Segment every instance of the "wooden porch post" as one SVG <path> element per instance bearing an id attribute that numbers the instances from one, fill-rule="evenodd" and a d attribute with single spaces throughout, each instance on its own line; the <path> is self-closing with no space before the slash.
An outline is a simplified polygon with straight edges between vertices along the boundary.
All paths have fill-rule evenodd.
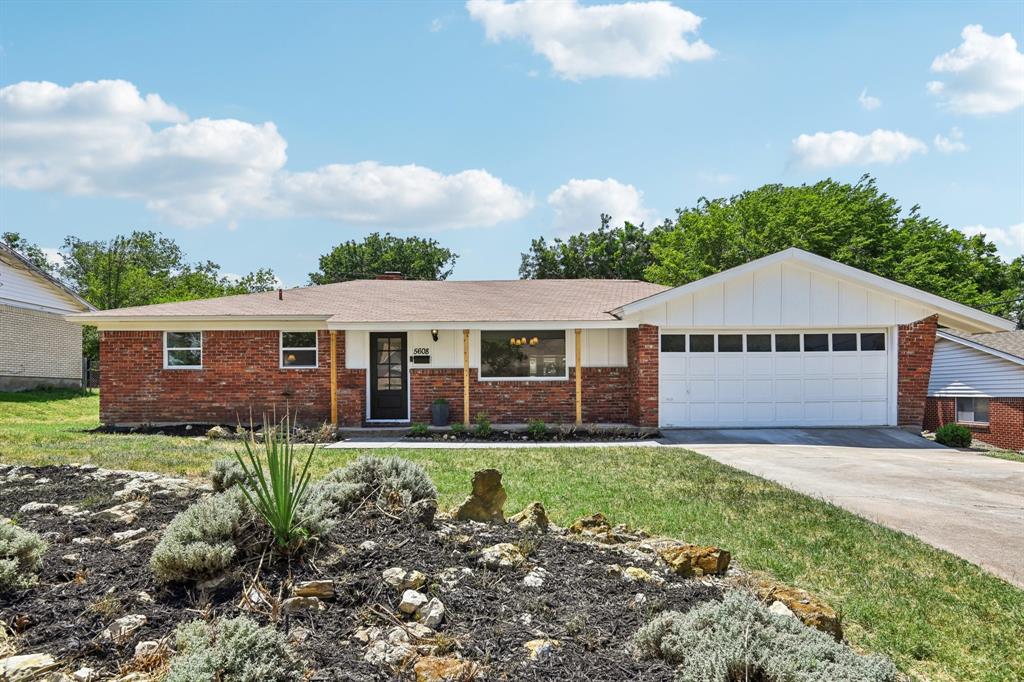
<path id="1" fill-rule="evenodd" d="M 470 411 L 469 384 L 470 372 L 469 367 L 470 349 L 470 330 L 464 328 L 463 333 L 463 421 L 464 425 L 469 426 L 470 422 Z"/>
<path id="2" fill-rule="evenodd" d="M 577 425 L 582 425 L 582 362 L 581 358 L 582 354 L 582 349 L 581 336 L 582 330 L 576 327 L 575 332 L 575 421 Z"/>
<path id="3" fill-rule="evenodd" d="M 330 330 L 330 388 L 331 394 L 330 398 L 331 412 L 331 424 L 336 427 L 338 423 L 337 384 L 337 334 L 336 330 Z"/>

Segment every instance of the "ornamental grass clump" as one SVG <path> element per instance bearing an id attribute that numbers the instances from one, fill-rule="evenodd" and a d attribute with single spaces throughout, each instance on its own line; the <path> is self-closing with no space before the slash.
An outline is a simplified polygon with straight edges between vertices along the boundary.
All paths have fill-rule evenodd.
<path id="1" fill-rule="evenodd" d="M 197 682 L 201 680 L 217 680 L 221 682 L 297 682 L 304 679 L 301 667 L 282 634 L 273 628 L 259 625 L 245 615 L 230 619 L 219 619 L 212 622 L 194 621 L 180 625 L 175 632 L 176 654 L 171 658 L 169 670 L 163 682 Z"/>
<path id="2" fill-rule="evenodd" d="M 46 552 L 48 546 L 37 534 L 19 527 L 10 519 L 0 518 L 0 594 L 15 589 L 23 589 L 33 586 L 37 580 L 36 572 L 41 564 L 42 555 Z"/>
<path id="3" fill-rule="evenodd" d="M 726 593 L 724 601 L 702 604 L 685 613 L 665 612 L 636 632 L 631 643 L 634 653 L 640 658 L 658 658 L 678 666 L 676 682 L 732 682 L 755 680 L 760 682 L 821 681 L 842 680 L 846 682 L 896 682 L 899 678 L 895 666 L 887 659 L 878 655 L 862 656 L 825 633 L 808 627 L 792 616 L 774 614 L 750 594 L 738 591 Z"/>
<path id="4" fill-rule="evenodd" d="M 306 535 L 298 520 L 298 511 L 306 495 L 310 477 L 308 469 L 316 447 L 314 444 L 298 469 L 294 442 L 291 437 L 291 422 L 287 415 L 278 426 L 265 429 L 259 447 L 253 438 L 244 440 L 245 456 L 236 451 L 235 455 L 244 475 L 244 480 L 239 487 L 245 497 L 269 525 L 273 533 L 275 544 L 280 551 L 287 552 L 299 546 Z M 261 457 L 256 456 L 258 450 L 262 450 Z"/>

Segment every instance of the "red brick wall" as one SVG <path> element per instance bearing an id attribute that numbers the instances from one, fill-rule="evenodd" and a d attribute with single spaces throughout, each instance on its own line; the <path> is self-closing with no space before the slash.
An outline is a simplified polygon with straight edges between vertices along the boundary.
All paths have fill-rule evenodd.
<path id="1" fill-rule="evenodd" d="M 487 414 L 493 423 L 524 423 L 536 418 L 551 423 L 575 423 L 575 368 L 570 368 L 568 381 L 479 381 L 477 368 L 470 368 L 470 416 L 473 420 L 480 414 Z M 588 423 L 629 423 L 628 407 L 629 373 L 626 367 L 595 368 L 584 367 L 582 383 L 583 393 L 583 422 Z M 412 421 L 428 423 L 430 419 L 430 406 L 435 399 L 444 398 L 449 401 L 451 423 L 463 421 L 463 369 L 424 369 L 414 368 L 411 372 Z"/>
<path id="2" fill-rule="evenodd" d="M 250 408 L 255 420 L 275 409 L 280 417 L 288 409 L 304 423 L 320 423 L 330 419 L 330 337 L 327 331 L 319 332 L 319 367 L 314 369 L 280 369 L 279 364 L 279 331 L 208 331 L 203 334 L 203 368 L 199 370 L 163 369 L 163 335 L 155 331 L 106 331 L 101 333 L 100 352 L 101 368 L 100 419 L 107 424 L 178 423 L 182 422 L 235 424 L 249 421 Z M 362 422 L 365 385 L 365 371 L 339 369 L 339 422 L 358 424 Z M 339 367 L 344 367 L 344 334 L 338 333 L 337 341 Z"/>
<path id="3" fill-rule="evenodd" d="M 981 425 L 963 424 L 972 431 L 974 438 L 1002 448 L 1013 450 L 1024 450 L 1024 398 L 989 398 L 989 422 L 987 426 Z M 944 424 L 956 422 L 955 397 L 928 397 L 924 422 L 925 429 L 934 431 Z"/>
<path id="4" fill-rule="evenodd" d="M 629 367 L 628 413 L 630 422 L 637 425 L 657 427 L 659 418 L 659 330 L 657 326 L 642 324 L 636 329 L 628 329 L 627 334 L 627 360 Z"/>
<path id="5" fill-rule="evenodd" d="M 932 363 L 937 327 L 937 314 L 913 323 L 898 326 L 898 397 L 897 401 L 898 425 L 918 429 L 923 428 L 927 393 Z"/>

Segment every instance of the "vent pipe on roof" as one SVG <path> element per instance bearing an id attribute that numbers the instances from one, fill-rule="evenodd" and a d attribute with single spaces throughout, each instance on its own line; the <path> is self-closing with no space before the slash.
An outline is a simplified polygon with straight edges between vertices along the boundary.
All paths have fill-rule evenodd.
<path id="1" fill-rule="evenodd" d="M 282 288 L 278 288 L 277 293 L 278 291 L 278 298 L 279 300 L 283 300 L 283 290 Z"/>
<path id="2" fill-rule="evenodd" d="M 403 280 L 404 278 L 402 273 L 397 271 L 387 271 L 382 274 L 378 274 L 376 277 L 377 280 Z"/>

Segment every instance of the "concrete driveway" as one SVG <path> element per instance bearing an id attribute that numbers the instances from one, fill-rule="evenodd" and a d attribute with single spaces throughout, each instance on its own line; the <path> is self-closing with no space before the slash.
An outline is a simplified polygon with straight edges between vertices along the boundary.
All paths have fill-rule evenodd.
<path id="1" fill-rule="evenodd" d="M 667 440 L 710 457 L 722 463 L 777 482 L 805 494 L 824 499 L 868 519 L 915 536 L 932 545 L 951 552 L 1024 588 L 1024 464 L 950 449 L 897 429 L 739 429 L 735 430 L 675 430 L 663 432 Z"/>

